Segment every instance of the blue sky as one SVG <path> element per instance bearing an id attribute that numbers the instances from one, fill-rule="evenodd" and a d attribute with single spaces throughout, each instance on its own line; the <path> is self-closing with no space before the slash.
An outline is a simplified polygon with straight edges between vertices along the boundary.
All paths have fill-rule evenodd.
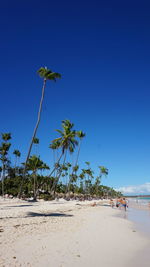
<path id="1" fill-rule="evenodd" d="M 1 61 L 0 68 L 1 77 L 0 82 L 1 94 L 0 115 L 0 132 L 12 132 L 12 149 L 19 149 L 22 153 L 22 162 L 25 157 L 36 120 L 39 102 L 41 94 L 42 81 L 35 72 L 42 66 L 46 66 L 51 69 L 62 74 L 62 79 L 55 83 L 48 83 L 46 91 L 41 122 L 37 135 L 40 139 L 40 157 L 48 163 L 53 159 L 48 145 L 57 135 L 54 130 L 60 128 L 62 119 L 70 119 L 75 125 L 75 129 L 82 130 L 87 134 L 83 142 L 80 158 L 80 163 L 84 168 L 84 162 L 89 160 L 96 174 L 98 165 L 105 165 L 109 170 L 108 179 L 103 179 L 102 183 L 117 188 L 129 186 L 137 186 L 150 182 L 150 74 L 150 4 L 146 1 L 91 1 L 45 1 L 18 1 L 14 0 L 1 3 L 0 18 L 1 31 L 0 54 Z"/>

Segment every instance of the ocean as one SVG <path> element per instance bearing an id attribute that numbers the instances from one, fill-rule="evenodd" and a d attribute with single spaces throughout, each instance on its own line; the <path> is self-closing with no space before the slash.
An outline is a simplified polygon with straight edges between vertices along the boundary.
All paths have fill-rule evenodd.
<path id="1" fill-rule="evenodd" d="M 143 233 L 147 235 L 148 234 L 150 238 L 150 197 L 137 197 L 135 198 L 128 198 L 128 207 L 125 217 L 126 215 L 126 218 L 136 223 L 138 229 L 143 232 Z"/>

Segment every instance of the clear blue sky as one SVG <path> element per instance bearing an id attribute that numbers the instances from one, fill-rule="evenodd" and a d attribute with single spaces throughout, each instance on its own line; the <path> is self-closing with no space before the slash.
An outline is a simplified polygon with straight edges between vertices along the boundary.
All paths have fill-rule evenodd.
<path id="1" fill-rule="evenodd" d="M 40 139 L 40 149 L 41 159 L 49 163 L 52 157 L 48 147 L 51 141 L 57 136 L 54 130 L 60 127 L 62 119 L 70 119 L 75 125 L 75 129 L 81 129 L 87 134 L 83 142 L 81 151 L 80 162 L 91 161 L 91 167 L 97 172 L 97 165 L 104 165 L 110 170 L 107 180 L 103 179 L 103 183 L 116 188 L 124 186 L 144 184 L 150 182 L 150 14 L 150 6 L 149 1 L 95 1 L 49 1 L 43 0 L 9 1 L 1 2 L 0 17 L 1 32 L 0 51 L 0 71 L 1 75 L 0 84 L 1 93 L 0 110 L 0 132 L 12 132 L 12 149 L 19 149 L 22 153 L 22 162 L 25 157 L 36 121 L 39 102 L 41 94 L 42 81 L 35 72 L 42 66 L 46 66 L 51 69 L 62 74 L 62 79 L 55 83 L 48 83 L 46 91 L 40 127 L 37 135 Z"/>

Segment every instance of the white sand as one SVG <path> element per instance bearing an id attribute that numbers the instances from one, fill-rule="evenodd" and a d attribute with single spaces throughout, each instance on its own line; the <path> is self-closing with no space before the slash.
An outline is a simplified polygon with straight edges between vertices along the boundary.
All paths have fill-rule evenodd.
<path id="1" fill-rule="evenodd" d="M 11 267 L 25 266 L 40 267 L 85 267 L 110 267 L 148 267 L 150 260 L 149 240 L 139 232 L 135 231 L 135 226 L 127 220 L 114 216 L 121 212 L 108 206 L 102 206 L 98 205 L 95 207 L 90 207 L 91 202 L 60 201 L 46 202 L 41 201 L 36 203 L 21 201 L 20 202 L 13 200 L 9 201 L 0 201 L 0 266 Z"/>

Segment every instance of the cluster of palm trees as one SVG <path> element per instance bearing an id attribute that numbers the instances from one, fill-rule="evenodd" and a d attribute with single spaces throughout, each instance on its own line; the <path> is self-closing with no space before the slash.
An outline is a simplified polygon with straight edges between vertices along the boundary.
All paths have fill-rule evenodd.
<path id="1" fill-rule="evenodd" d="M 78 163 L 82 139 L 86 136 L 82 130 L 78 131 L 74 130 L 74 124 L 69 120 L 63 120 L 61 126 L 61 130 L 56 130 L 59 135 L 57 138 L 52 141 L 49 147 L 52 149 L 54 157 L 54 164 L 51 168 L 41 160 L 39 154 L 31 155 L 33 145 L 37 147 L 39 143 L 39 140 L 36 136 L 41 117 L 42 108 L 45 92 L 46 84 L 48 80 L 56 81 L 61 75 L 46 68 L 47 67 L 43 67 L 38 70 L 38 74 L 43 78 L 43 85 L 37 120 L 33 133 L 26 158 L 24 163 L 19 164 L 19 159 L 21 155 L 20 151 L 16 149 L 12 152 L 15 157 L 15 163 L 13 167 L 9 155 L 9 150 L 11 146 L 11 142 L 7 142 L 11 139 L 11 133 L 5 133 L 1 134 L 2 140 L 0 147 L 0 157 L 1 165 L 0 169 L 1 175 L 1 188 L 0 192 L 3 196 L 7 193 L 21 197 L 22 195 L 29 196 L 33 196 L 35 201 L 39 195 L 54 197 L 58 193 L 68 194 L 71 192 L 87 195 L 99 195 L 105 193 L 100 184 L 102 175 L 108 176 L 108 169 L 103 166 L 99 166 L 100 174 L 94 180 L 94 173 L 91 168 L 89 162 L 86 162 L 86 169 L 81 169 Z M 67 161 L 69 153 L 71 156 L 76 150 L 76 159 L 74 164 Z M 49 170 L 49 175 L 43 175 L 45 170 Z M 109 191 L 114 194 L 116 192 L 112 189 L 108 188 Z"/>
<path id="2" fill-rule="evenodd" d="M 21 152 L 16 149 L 12 153 L 14 157 L 13 163 L 11 160 L 9 149 L 11 146 L 10 140 L 12 135 L 9 133 L 2 134 L 2 140 L 0 148 L 1 171 L 1 181 L 0 194 L 7 195 L 5 194 L 16 196 L 20 193 L 20 185 L 22 188 L 22 196 L 27 198 L 32 196 L 35 201 L 39 197 L 46 199 L 50 199 L 55 197 L 59 194 L 63 194 L 63 196 L 69 198 L 75 195 L 81 196 L 85 198 L 94 197 L 105 197 L 117 194 L 112 188 L 102 186 L 101 183 L 102 176 L 108 176 L 108 169 L 103 166 L 98 166 L 99 170 L 99 174 L 96 178 L 89 162 L 85 161 L 85 168 L 81 168 L 78 163 L 80 149 L 82 138 L 86 135 L 81 131 L 76 131 L 73 129 L 74 125 L 68 120 L 62 120 L 62 130 L 56 130 L 59 135 L 59 137 L 53 140 L 49 146 L 54 155 L 54 161 L 50 168 L 49 166 L 41 160 L 39 155 L 31 154 L 26 165 L 26 174 L 25 179 L 23 179 L 24 167 L 25 163 L 20 163 Z M 35 138 L 32 145 L 36 146 L 39 144 L 39 138 Z M 75 153 L 76 157 L 73 162 L 69 162 L 73 153 Z"/>

